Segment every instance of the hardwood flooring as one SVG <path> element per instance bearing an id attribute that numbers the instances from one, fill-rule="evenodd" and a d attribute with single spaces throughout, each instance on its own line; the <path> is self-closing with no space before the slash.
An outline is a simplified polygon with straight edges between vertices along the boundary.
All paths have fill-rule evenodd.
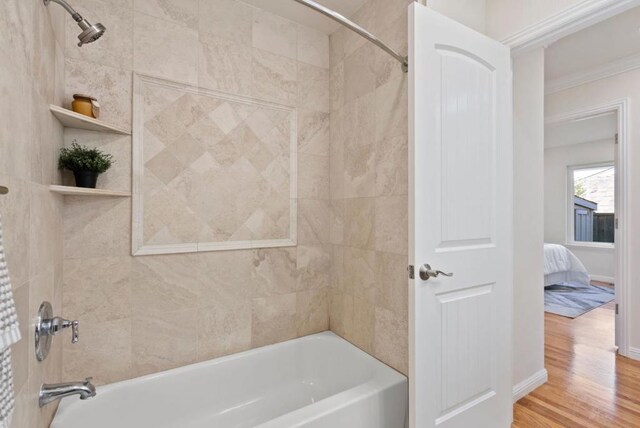
<path id="1" fill-rule="evenodd" d="M 640 362 L 617 356 L 614 347 L 614 304 L 610 303 L 575 319 L 545 313 L 545 364 L 549 374 L 549 382 L 514 404 L 514 428 L 561 427 L 619 427 L 627 428 L 640 427 Z"/>

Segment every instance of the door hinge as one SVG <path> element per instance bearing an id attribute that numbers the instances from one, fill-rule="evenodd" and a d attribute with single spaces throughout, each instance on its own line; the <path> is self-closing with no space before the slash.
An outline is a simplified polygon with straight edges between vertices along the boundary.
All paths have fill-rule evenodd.
<path id="1" fill-rule="evenodd" d="M 618 315 L 619 313 L 619 304 L 616 303 L 615 306 L 615 314 Z"/>
<path id="2" fill-rule="evenodd" d="M 618 218 L 615 218 L 615 229 L 618 229 Z"/>
<path id="3" fill-rule="evenodd" d="M 414 265 L 409 265 L 407 269 L 408 271 L 409 279 L 415 279 L 415 270 Z"/>
<path id="4" fill-rule="evenodd" d="M 615 144 L 618 144 L 619 142 L 619 135 L 617 132 L 615 135 Z"/>

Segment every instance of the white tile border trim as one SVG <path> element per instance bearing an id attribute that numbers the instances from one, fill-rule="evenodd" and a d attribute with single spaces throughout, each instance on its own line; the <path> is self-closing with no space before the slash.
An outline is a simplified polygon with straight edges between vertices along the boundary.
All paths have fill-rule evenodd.
<path id="1" fill-rule="evenodd" d="M 542 369 L 530 377 L 519 383 L 513 387 L 513 402 L 516 402 L 547 382 L 548 380 L 548 373 L 546 369 Z"/>
<path id="2" fill-rule="evenodd" d="M 297 240 L 297 111 L 295 107 L 193 86 L 185 83 L 180 83 L 145 75 L 134 73 L 133 80 L 132 172 L 132 256 L 145 255 L 185 253 L 197 252 L 284 247 L 296 246 Z M 144 170 L 143 141 L 144 127 L 144 101 L 142 97 L 141 88 L 144 84 L 149 84 L 199 95 L 210 96 L 234 102 L 254 105 L 291 112 L 290 159 L 290 208 L 289 237 L 285 239 L 196 243 L 187 243 L 164 245 L 144 245 L 143 236 L 143 228 L 144 210 L 142 194 Z"/>

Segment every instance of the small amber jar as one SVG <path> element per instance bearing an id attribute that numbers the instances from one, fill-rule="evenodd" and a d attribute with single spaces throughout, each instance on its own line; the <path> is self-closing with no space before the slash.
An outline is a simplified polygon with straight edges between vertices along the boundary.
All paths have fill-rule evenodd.
<path id="1" fill-rule="evenodd" d="M 90 117 L 98 119 L 99 115 L 99 110 L 100 108 L 96 98 L 87 95 L 81 94 L 73 94 L 74 101 L 72 103 L 72 108 L 74 112 Z"/>

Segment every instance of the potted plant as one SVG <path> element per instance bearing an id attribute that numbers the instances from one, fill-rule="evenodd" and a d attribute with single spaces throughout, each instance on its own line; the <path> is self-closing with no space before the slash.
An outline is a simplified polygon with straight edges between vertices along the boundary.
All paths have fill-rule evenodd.
<path id="1" fill-rule="evenodd" d="M 61 149 L 57 168 L 72 171 L 74 175 L 77 187 L 91 188 L 95 188 L 98 175 L 108 170 L 112 165 L 114 161 L 112 155 L 104 152 L 96 148 L 90 148 L 85 146 L 81 146 L 74 141 L 70 147 L 66 147 Z"/>

